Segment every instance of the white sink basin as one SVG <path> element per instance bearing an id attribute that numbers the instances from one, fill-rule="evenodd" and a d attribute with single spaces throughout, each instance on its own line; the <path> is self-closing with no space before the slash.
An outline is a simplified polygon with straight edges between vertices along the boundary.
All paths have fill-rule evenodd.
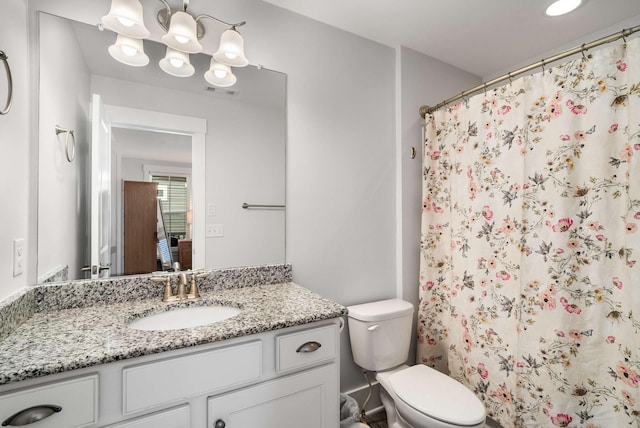
<path id="1" fill-rule="evenodd" d="M 133 329 L 149 331 L 163 331 L 189 328 L 206 325 L 221 321 L 237 315 L 241 310 L 237 308 L 226 306 L 201 306 L 197 307 L 178 308 L 159 313 L 154 314 L 139 318 L 129 323 L 128 327 Z"/>

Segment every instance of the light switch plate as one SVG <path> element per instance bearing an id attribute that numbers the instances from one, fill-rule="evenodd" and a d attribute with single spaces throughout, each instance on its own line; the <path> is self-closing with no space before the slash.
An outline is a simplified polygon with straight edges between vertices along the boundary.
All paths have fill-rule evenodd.
<path id="1" fill-rule="evenodd" d="M 14 239 L 13 244 L 13 276 L 15 277 L 22 274 L 24 272 L 25 256 L 25 248 L 24 239 L 20 238 L 21 239 Z"/>
<path id="2" fill-rule="evenodd" d="M 211 203 L 207 205 L 207 215 L 210 216 L 216 216 L 216 205 L 215 203 Z"/>
<path id="3" fill-rule="evenodd" d="M 223 225 L 221 224 L 207 224 L 206 229 L 206 237 L 222 237 L 224 236 L 224 232 Z"/>

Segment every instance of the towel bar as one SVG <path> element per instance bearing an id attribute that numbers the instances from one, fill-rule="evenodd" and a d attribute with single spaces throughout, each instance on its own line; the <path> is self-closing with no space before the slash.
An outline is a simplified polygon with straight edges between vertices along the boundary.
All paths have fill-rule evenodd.
<path id="1" fill-rule="evenodd" d="M 2 51 L 0 51 L 0 58 L 3 62 L 7 77 L 8 88 L 7 95 L 7 100 L 4 109 L 0 110 L 0 115 L 6 115 L 11 108 L 12 103 L 13 87 L 12 76 L 10 67 L 8 62 L 8 58 L 6 54 Z"/>

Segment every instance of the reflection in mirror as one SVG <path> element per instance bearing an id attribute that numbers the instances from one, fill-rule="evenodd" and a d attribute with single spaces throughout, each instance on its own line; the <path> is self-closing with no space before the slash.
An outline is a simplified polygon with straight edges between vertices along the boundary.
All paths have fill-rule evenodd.
<path id="1" fill-rule="evenodd" d="M 191 221 L 191 181 L 192 177 L 191 160 L 191 138 L 181 135 L 120 128 L 112 128 L 112 177 L 118 177 L 112 184 L 113 203 L 111 217 L 115 219 L 115 228 L 112 228 L 111 241 L 115 249 L 115 258 L 111 258 L 111 275 L 144 273 L 149 271 L 139 266 L 146 261 L 159 270 L 167 270 L 171 268 L 174 261 L 178 261 L 183 269 L 191 269 L 191 260 L 178 256 L 178 241 L 191 241 L 192 236 Z M 145 242 L 144 237 L 132 237 L 122 232 L 130 228 L 137 231 L 149 226 L 153 227 L 153 219 L 144 221 L 141 215 L 144 211 L 153 217 L 155 211 L 157 238 Z M 148 203 L 154 206 L 145 207 L 145 200 L 137 194 L 141 185 L 155 183 L 153 198 Z M 133 212 L 129 217 L 123 214 L 127 212 Z M 122 182 L 122 186 L 115 185 L 118 181 Z M 147 251 L 142 249 L 146 243 Z M 156 260 L 156 244 L 158 256 Z M 154 234 L 153 228 L 149 233 Z"/>
<path id="2" fill-rule="evenodd" d="M 88 278 L 93 268 L 95 278 L 125 274 L 127 256 L 139 257 L 136 249 L 127 251 L 125 228 L 124 182 L 155 182 L 166 227 L 171 260 L 193 260 L 193 268 L 218 268 L 280 263 L 285 263 L 284 209 L 242 209 L 242 203 L 284 205 L 286 117 L 285 97 L 286 75 L 254 66 L 234 70 L 239 82 L 233 87 L 222 89 L 209 86 L 199 73 L 189 78 L 167 76 L 157 65 L 165 51 L 160 44 L 145 39 L 145 50 L 151 59 L 149 66 L 138 68 L 122 65 L 112 59 L 107 52 L 115 34 L 90 26 L 40 12 L 38 16 L 40 77 L 39 89 L 38 282 Z M 92 94 L 100 94 L 106 115 L 101 121 L 103 134 L 110 136 L 109 191 L 91 192 L 91 177 L 97 175 L 91 161 L 96 131 L 91 129 Z M 204 124 L 202 134 L 176 129 L 171 118 L 156 128 L 121 119 L 129 111 L 142 118 L 140 123 L 166 114 L 182 123 Z M 108 237 L 109 266 L 91 262 L 90 247 L 96 236 Z M 64 138 L 54 134 L 55 126 L 73 129 L 77 140 L 75 159 L 70 163 L 65 156 Z M 91 200 L 110 201 L 109 213 L 100 216 L 98 230 L 91 230 Z M 157 239 L 157 214 L 155 210 L 153 255 L 156 269 L 162 266 Z M 210 55 L 192 55 L 191 63 L 199 70 L 207 70 Z M 120 119 L 109 121 L 109 111 L 117 111 Z"/>

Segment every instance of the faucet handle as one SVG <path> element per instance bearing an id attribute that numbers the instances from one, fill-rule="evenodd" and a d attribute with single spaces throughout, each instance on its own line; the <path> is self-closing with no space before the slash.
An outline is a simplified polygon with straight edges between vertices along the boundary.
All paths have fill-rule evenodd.
<path id="1" fill-rule="evenodd" d="M 171 285 L 171 280 L 170 276 L 155 276 L 151 278 L 151 281 L 156 282 L 163 282 L 165 283 L 162 302 L 168 302 L 173 297 Z"/>
<path id="2" fill-rule="evenodd" d="M 197 278 L 204 278 L 208 276 L 210 274 L 206 273 L 198 273 L 196 270 L 192 273 L 189 293 L 189 297 L 194 298 L 200 298 L 199 288 L 197 284 Z"/>
<path id="3" fill-rule="evenodd" d="M 209 276 L 209 272 L 194 272 L 193 274 L 194 278 L 207 278 Z"/>

